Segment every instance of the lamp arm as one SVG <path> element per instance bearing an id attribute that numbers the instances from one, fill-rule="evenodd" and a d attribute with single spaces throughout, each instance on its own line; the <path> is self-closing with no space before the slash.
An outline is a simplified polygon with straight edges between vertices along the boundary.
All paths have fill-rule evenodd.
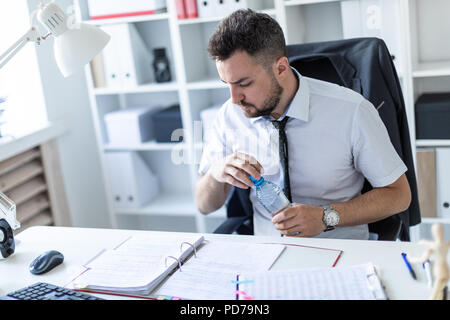
<path id="1" fill-rule="evenodd" d="M 33 26 L 17 41 L 8 49 L 0 56 L 0 69 L 13 57 L 29 42 L 34 42 L 38 45 L 39 45 L 41 40 L 45 40 L 48 35 L 42 37 L 39 33 L 36 27 Z"/>

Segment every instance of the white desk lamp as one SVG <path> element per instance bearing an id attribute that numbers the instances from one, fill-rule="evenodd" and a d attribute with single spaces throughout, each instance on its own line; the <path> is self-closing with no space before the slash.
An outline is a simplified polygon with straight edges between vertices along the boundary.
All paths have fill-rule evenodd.
<path id="1" fill-rule="evenodd" d="M 67 77 L 80 69 L 95 57 L 106 45 L 110 41 L 110 36 L 100 29 L 94 26 L 82 23 L 70 26 L 68 17 L 57 5 L 52 2 L 44 5 L 41 1 L 37 14 L 38 21 L 45 26 L 49 33 L 42 37 L 35 26 L 34 26 L 5 52 L 0 57 L 0 69 L 29 42 L 34 42 L 38 45 L 50 35 L 54 35 L 54 53 L 56 62 L 63 76 Z M 20 223 L 16 219 L 16 204 L 0 191 L 0 259 L 6 258 L 14 253 L 15 247 L 12 230 L 15 230 L 20 227 Z"/>
<path id="2" fill-rule="evenodd" d="M 37 14 L 38 21 L 45 26 L 49 33 L 44 36 L 40 35 L 35 25 L 15 43 L 3 54 L 0 57 L 0 69 L 22 48 L 29 42 L 34 42 L 38 45 L 50 35 L 54 36 L 54 53 L 56 62 L 60 70 L 65 78 L 80 69 L 96 56 L 106 45 L 110 41 L 110 36 L 100 29 L 94 26 L 83 23 L 78 23 L 71 26 L 67 15 L 55 4 L 53 2 L 46 4 L 40 4 Z"/>

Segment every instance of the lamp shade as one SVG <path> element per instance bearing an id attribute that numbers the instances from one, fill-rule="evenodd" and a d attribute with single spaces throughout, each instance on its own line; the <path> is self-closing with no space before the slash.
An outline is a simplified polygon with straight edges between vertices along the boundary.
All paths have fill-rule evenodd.
<path id="1" fill-rule="evenodd" d="M 80 69 L 96 56 L 106 45 L 110 41 L 110 36 L 96 26 L 83 23 L 74 24 L 70 27 L 69 20 L 66 14 L 54 3 L 50 3 L 41 7 L 37 15 L 38 19 L 48 30 L 54 37 L 54 53 L 56 62 L 60 70 L 65 78 Z"/>
<path id="2" fill-rule="evenodd" d="M 96 56 L 106 45 L 110 41 L 110 36 L 100 29 L 94 26 L 82 23 L 73 29 L 69 29 L 58 37 L 55 37 L 54 48 L 54 53 L 56 62 L 63 76 L 66 77 L 79 70 Z"/>

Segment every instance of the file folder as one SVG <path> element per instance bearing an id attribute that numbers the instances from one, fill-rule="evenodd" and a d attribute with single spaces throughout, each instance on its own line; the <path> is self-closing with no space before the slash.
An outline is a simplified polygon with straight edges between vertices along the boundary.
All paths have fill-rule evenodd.
<path id="1" fill-rule="evenodd" d="M 198 16 L 197 4 L 197 0 L 183 0 L 185 1 L 185 5 L 186 13 L 187 18 L 197 18 Z"/>
<path id="2" fill-rule="evenodd" d="M 177 18 L 179 19 L 183 19 L 187 18 L 185 5 L 184 0 L 175 0 L 175 4 L 177 13 Z"/>
<path id="3" fill-rule="evenodd" d="M 449 167 L 450 159 L 450 148 L 437 148 L 436 151 L 437 192 L 437 209 L 439 217 L 448 218 L 450 217 L 450 165 Z"/>
<path id="4" fill-rule="evenodd" d="M 197 0 L 198 16 L 200 18 L 211 17 L 216 16 L 214 2 L 217 0 Z"/>
<path id="5" fill-rule="evenodd" d="M 127 87 L 134 87 L 138 85 L 152 81 L 151 56 L 144 42 L 136 29 L 135 25 L 127 23 L 104 25 L 102 29 L 112 37 L 110 42 L 103 51 L 103 59 L 105 71 L 107 86 L 120 88 Z"/>
<path id="6" fill-rule="evenodd" d="M 105 166 L 108 173 L 108 182 L 113 200 L 112 202 L 115 208 L 139 208 L 151 201 L 159 192 L 159 186 L 157 178 L 152 172 L 148 166 L 138 153 L 134 152 L 107 152 L 105 155 Z"/>

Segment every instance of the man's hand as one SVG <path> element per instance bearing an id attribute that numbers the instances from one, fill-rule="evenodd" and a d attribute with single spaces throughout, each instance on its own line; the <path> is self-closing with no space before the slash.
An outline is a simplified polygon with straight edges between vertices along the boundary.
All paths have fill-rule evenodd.
<path id="1" fill-rule="evenodd" d="M 256 179 L 259 180 L 263 171 L 261 164 L 252 156 L 242 153 L 237 152 L 231 155 L 230 155 L 223 159 L 219 160 L 212 165 L 209 170 L 209 174 L 217 181 L 221 183 L 226 183 L 241 188 L 246 189 L 254 184 L 249 178 L 249 174 Z"/>
<path id="2" fill-rule="evenodd" d="M 310 237 L 315 236 L 324 231 L 326 227 L 322 219 L 323 217 L 323 208 L 319 206 L 315 206 L 306 204 L 293 203 L 291 207 L 289 207 L 273 217 L 272 221 L 281 234 L 288 236 L 298 232 L 300 233 L 294 236 L 303 237 Z"/>

